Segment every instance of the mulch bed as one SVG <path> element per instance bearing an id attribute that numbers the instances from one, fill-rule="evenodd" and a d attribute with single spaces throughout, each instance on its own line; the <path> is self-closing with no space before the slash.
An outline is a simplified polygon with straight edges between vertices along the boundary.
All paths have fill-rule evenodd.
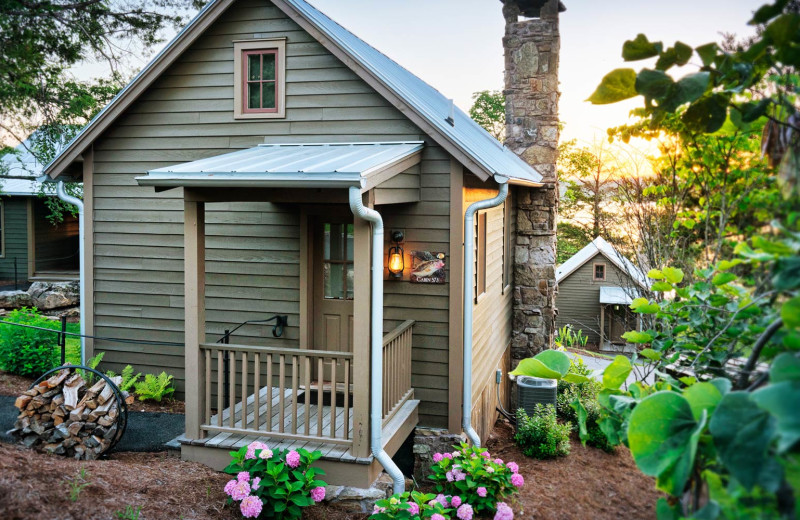
<path id="1" fill-rule="evenodd" d="M 173 399 L 165 399 L 160 402 L 150 401 L 141 401 L 137 400 L 128 406 L 128 411 L 168 413 L 181 414 L 185 414 L 185 402 Z M 35 379 L 15 375 L 0 371 L 0 395 L 17 397 L 30 388 Z"/>

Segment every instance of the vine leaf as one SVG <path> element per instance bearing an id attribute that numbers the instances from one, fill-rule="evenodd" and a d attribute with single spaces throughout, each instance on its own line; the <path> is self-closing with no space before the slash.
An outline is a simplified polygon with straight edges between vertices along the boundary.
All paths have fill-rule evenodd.
<path id="1" fill-rule="evenodd" d="M 634 97 L 638 95 L 635 87 L 636 79 L 636 73 L 633 69 L 627 68 L 620 68 L 612 71 L 603 77 L 600 84 L 595 91 L 587 100 L 593 104 L 608 104 L 613 103 Z"/>
<path id="2" fill-rule="evenodd" d="M 624 42 L 622 50 L 622 56 L 625 61 L 636 61 L 654 57 L 660 54 L 664 45 L 660 42 L 650 42 L 645 34 L 639 33 L 634 40 L 628 40 Z"/>

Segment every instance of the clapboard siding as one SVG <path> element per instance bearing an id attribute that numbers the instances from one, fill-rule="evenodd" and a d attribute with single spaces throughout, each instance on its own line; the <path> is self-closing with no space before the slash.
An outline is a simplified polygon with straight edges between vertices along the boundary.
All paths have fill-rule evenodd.
<path id="1" fill-rule="evenodd" d="M 376 92 L 267 1 L 242 1 L 235 4 L 202 36 L 95 142 L 93 185 L 95 332 L 104 336 L 172 342 L 183 342 L 183 195 L 180 189 L 157 193 L 136 183 L 135 178 L 154 168 L 213 156 L 264 143 L 426 140 L 421 164 L 385 187 L 391 190 L 418 189 L 421 202 L 396 206 L 378 206 L 388 230 L 402 228 L 406 234 L 405 250 L 420 249 L 449 253 L 449 199 L 450 156 Z M 210 340 L 240 322 L 280 313 L 289 315 L 289 324 L 282 338 L 272 338 L 270 326 L 248 326 L 236 332 L 236 342 L 299 348 L 300 210 L 298 205 L 261 203 L 219 204 L 207 206 L 207 332 Z M 447 426 L 448 286 L 413 285 L 407 282 L 386 282 L 384 330 L 389 331 L 406 319 L 415 319 L 412 383 L 421 402 L 420 423 L 429 426 Z M 233 41 L 257 37 L 287 37 L 286 118 L 273 120 L 234 120 L 233 115 Z M 133 345 L 98 341 L 94 349 L 108 352 L 105 359 L 114 370 L 129 362 L 143 372 L 170 371 L 183 391 L 183 351 L 181 347 Z"/>
<path id="2" fill-rule="evenodd" d="M 558 285 L 557 306 L 558 310 L 557 325 L 560 328 L 570 324 L 576 329 L 582 330 L 584 334 L 588 336 L 588 342 L 597 344 L 599 340 L 600 320 L 600 306 L 599 302 L 600 288 L 604 286 L 630 287 L 633 282 L 629 277 L 608 259 L 599 252 L 597 254 L 564 279 L 560 281 Z M 606 267 L 606 281 L 593 281 L 593 264 L 603 262 Z"/>
<path id="3" fill-rule="evenodd" d="M 16 258 L 17 265 L 17 280 L 28 280 L 28 238 L 27 211 L 28 199 L 21 197 L 2 197 L 2 219 L 4 248 L 3 255 L 0 259 L 0 279 L 7 280 L 13 280 L 15 275 L 14 264 Z"/>

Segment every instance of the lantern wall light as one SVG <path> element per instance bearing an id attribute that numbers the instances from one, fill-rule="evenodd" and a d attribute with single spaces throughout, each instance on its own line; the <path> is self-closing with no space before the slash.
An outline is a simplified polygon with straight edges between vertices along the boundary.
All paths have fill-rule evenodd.
<path id="1" fill-rule="evenodd" d="M 390 277 L 396 279 L 402 279 L 404 268 L 404 251 L 400 244 L 404 239 L 404 235 L 402 231 L 392 231 L 391 238 L 395 245 L 389 248 L 388 257 L 388 269 Z"/>

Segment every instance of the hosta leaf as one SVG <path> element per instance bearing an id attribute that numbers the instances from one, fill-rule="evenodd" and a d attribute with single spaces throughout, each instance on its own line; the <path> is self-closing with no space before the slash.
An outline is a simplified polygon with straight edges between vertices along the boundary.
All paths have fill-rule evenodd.
<path id="1" fill-rule="evenodd" d="M 618 389 L 627 379 L 632 369 L 630 361 L 626 356 L 618 355 L 605 369 L 603 373 L 603 385 L 609 389 Z"/>
<path id="2" fill-rule="evenodd" d="M 645 35 L 640 33 L 632 40 L 628 40 L 624 42 L 622 50 L 622 56 L 625 61 L 635 61 L 650 58 L 656 56 L 661 52 L 663 45 L 661 42 L 650 42 Z"/>
<path id="3" fill-rule="evenodd" d="M 602 79 L 600 84 L 595 91 L 587 100 L 593 104 L 608 104 L 613 103 L 634 97 L 638 94 L 635 88 L 636 77 L 636 73 L 633 69 L 627 68 L 616 69 L 609 73 Z"/>

